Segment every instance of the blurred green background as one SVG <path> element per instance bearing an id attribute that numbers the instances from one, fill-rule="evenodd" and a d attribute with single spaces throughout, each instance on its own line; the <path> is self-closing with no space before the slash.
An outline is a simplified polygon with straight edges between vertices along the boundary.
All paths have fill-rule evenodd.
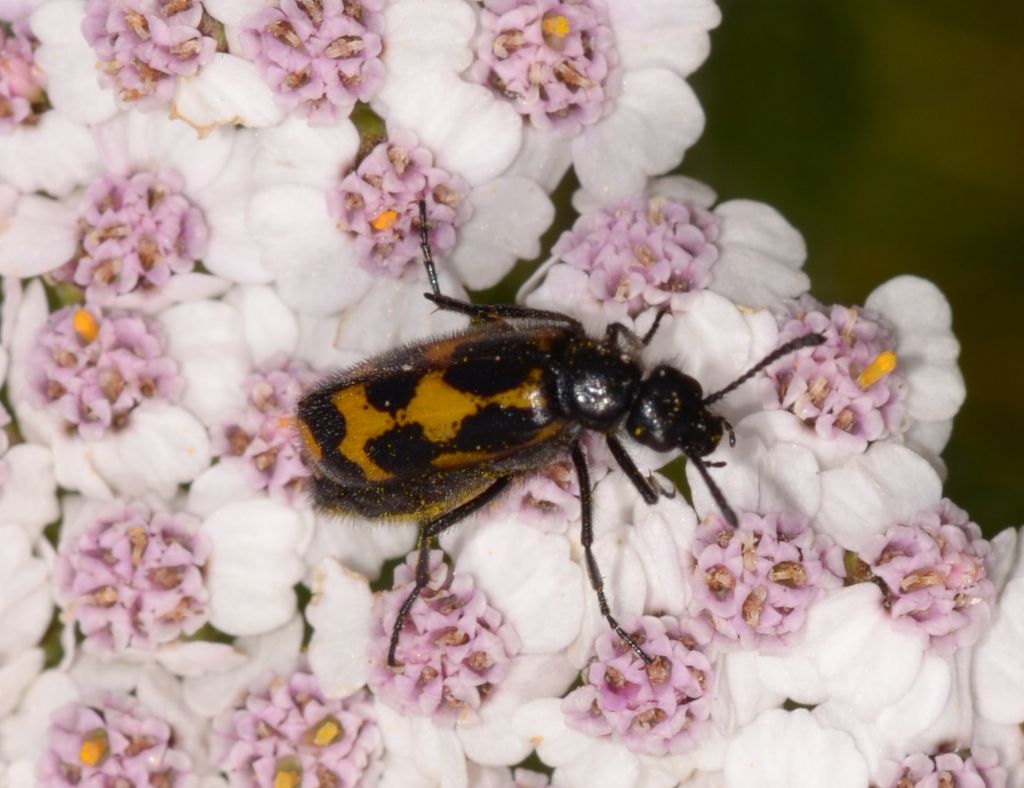
<path id="1" fill-rule="evenodd" d="M 1024 2 L 975 3 L 947 0 L 771 0 L 721 0 L 724 22 L 712 35 L 712 57 L 691 80 L 708 116 L 704 136 L 688 154 L 681 171 L 710 183 L 722 199 L 749 197 L 773 204 L 803 233 L 810 249 L 807 267 L 816 297 L 825 302 L 860 303 L 875 286 L 899 273 L 915 273 L 936 282 L 951 300 L 968 395 L 945 456 L 950 471 L 945 492 L 989 533 L 1024 522 L 1024 390 L 1021 316 L 1024 305 Z"/>

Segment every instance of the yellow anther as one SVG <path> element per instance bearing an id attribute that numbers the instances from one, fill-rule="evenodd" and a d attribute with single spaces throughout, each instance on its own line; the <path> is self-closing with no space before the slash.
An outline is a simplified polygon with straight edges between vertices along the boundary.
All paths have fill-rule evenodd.
<path id="1" fill-rule="evenodd" d="M 399 215 L 395 210 L 387 209 L 378 214 L 370 223 L 373 228 L 378 231 L 390 229 L 395 223 Z"/>
<path id="2" fill-rule="evenodd" d="M 97 338 L 99 330 L 99 324 L 92 314 L 84 309 L 78 308 L 74 313 L 72 317 L 72 324 L 75 331 L 85 342 L 90 343 Z"/>
<path id="3" fill-rule="evenodd" d="M 570 30 L 570 24 L 568 19 L 563 16 L 551 16 L 543 19 L 542 24 L 542 29 L 545 34 L 563 38 L 569 34 Z"/>
<path id="4" fill-rule="evenodd" d="M 312 740 L 315 745 L 320 747 L 324 747 L 333 743 L 343 736 L 343 730 L 339 722 L 335 719 L 331 717 L 327 717 L 315 726 L 313 733 Z"/>
<path id="5" fill-rule="evenodd" d="M 87 733 L 82 741 L 79 752 L 79 758 L 82 765 L 89 766 L 97 766 L 105 760 L 109 751 L 109 740 L 105 730 L 99 729 Z"/>
<path id="6" fill-rule="evenodd" d="M 895 369 L 897 361 L 895 353 L 891 351 L 884 351 L 876 356 L 874 360 L 857 376 L 857 383 L 862 389 L 866 389 L 874 384 L 890 373 Z"/>
<path id="7" fill-rule="evenodd" d="M 280 760 L 276 766 L 273 783 L 273 788 L 298 788 L 302 781 L 302 769 L 297 759 L 290 757 L 285 757 Z"/>

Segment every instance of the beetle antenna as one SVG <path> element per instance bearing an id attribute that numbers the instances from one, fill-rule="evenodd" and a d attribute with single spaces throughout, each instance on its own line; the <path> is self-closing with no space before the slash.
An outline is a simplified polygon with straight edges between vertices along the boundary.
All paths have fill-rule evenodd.
<path id="1" fill-rule="evenodd" d="M 719 486 L 715 483 L 707 469 L 707 466 L 700 457 L 687 453 L 688 459 L 695 465 L 709 489 L 714 500 L 721 512 L 725 520 L 734 528 L 738 528 L 738 519 L 735 512 L 726 500 Z"/>
<path id="2" fill-rule="evenodd" d="M 825 343 L 826 339 L 822 334 L 810 333 L 791 340 L 773 351 L 748 371 L 722 389 L 704 398 L 703 405 L 707 406 L 720 399 L 737 388 L 758 373 L 782 357 L 796 350 L 806 347 L 816 346 Z"/>

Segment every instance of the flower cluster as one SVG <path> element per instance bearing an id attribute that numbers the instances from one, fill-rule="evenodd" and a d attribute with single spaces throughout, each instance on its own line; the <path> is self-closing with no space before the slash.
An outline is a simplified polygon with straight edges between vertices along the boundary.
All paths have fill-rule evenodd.
<path id="1" fill-rule="evenodd" d="M 909 275 L 881 284 L 861 305 L 820 303 L 812 297 L 804 238 L 776 208 L 750 199 L 719 200 L 712 188 L 675 172 L 704 129 L 704 113 L 687 80 L 706 58 L 720 14 L 713 0 L 266 0 L 14 0 L 0 7 L 0 572 L 0 784 L 15 786 L 473 786 L 800 786 L 1019 785 L 1024 778 L 1023 551 L 1017 530 L 989 538 L 944 493 L 943 451 L 965 392 L 948 302 L 933 284 Z M 466 292 L 493 287 L 527 260 L 541 260 L 513 307 L 473 310 Z M 556 187 L 575 183 L 574 218 L 555 229 Z M 810 334 L 797 351 L 768 355 Z"/>

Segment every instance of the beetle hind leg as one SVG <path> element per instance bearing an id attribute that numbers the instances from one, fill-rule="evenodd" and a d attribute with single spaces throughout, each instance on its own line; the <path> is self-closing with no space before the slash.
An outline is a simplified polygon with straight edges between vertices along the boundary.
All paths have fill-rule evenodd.
<path id="1" fill-rule="evenodd" d="M 428 584 L 430 579 L 429 563 L 430 547 L 432 540 L 444 531 L 471 515 L 495 499 L 508 485 L 511 480 L 510 475 L 499 478 L 475 497 L 452 510 L 422 524 L 420 528 L 415 584 L 412 590 L 401 606 L 392 628 L 387 658 L 388 667 L 397 667 L 397 649 L 402 630 L 413 604 Z"/>

